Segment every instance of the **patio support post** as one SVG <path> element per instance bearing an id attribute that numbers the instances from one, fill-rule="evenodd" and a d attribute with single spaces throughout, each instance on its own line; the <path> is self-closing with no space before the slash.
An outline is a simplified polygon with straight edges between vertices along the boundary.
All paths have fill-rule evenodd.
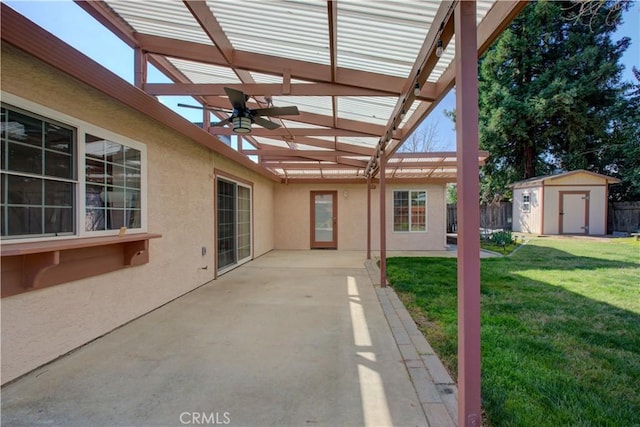
<path id="1" fill-rule="evenodd" d="M 134 84 L 138 89 L 143 89 L 147 79 L 147 57 L 146 53 L 139 47 L 134 48 Z"/>
<path id="2" fill-rule="evenodd" d="M 371 177 L 367 175 L 367 260 L 371 259 Z"/>
<path id="3" fill-rule="evenodd" d="M 203 120 L 202 127 L 204 130 L 208 130 L 211 125 L 211 114 L 209 110 L 205 109 L 203 109 Z M 233 135 L 232 137 L 231 135 L 230 140 L 231 146 L 232 144 L 231 140 L 232 142 Z"/>
<path id="4" fill-rule="evenodd" d="M 456 108 L 457 126 L 456 141 L 457 145 L 458 233 L 458 273 L 457 277 L 458 303 L 458 385 L 459 389 L 458 410 L 458 422 L 461 427 L 481 426 L 480 317 L 480 260 L 479 223 L 478 114 L 476 5 L 475 0 L 457 2 L 455 9 L 455 32 Z"/>
<path id="5" fill-rule="evenodd" d="M 385 174 L 386 162 L 386 157 L 384 151 L 381 151 L 379 161 L 379 172 L 380 176 L 379 180 L 380 186 L 380 259 L 381 287 L 385 288 L 387 283 L 386 278 L 386 211 L 385 213 L 386 206 L 386 178 Z"/>

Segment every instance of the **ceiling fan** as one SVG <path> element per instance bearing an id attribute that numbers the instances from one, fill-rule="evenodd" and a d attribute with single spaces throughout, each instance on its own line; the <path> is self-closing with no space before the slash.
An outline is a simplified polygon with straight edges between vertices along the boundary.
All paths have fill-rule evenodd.
<path id="1" fill-rule="evenodd" d="M 251 109 L 246 106 L 246 101 L 250 98 L 243 92 L 226 86 L 224 89 L 233 108 L 232 111 L 221 109 L 183 104 L 178 104 L 178 106 L 192 108 L 223 112 L 230 114 L 228 118 L 211 125 L 214 126 L 223 126 L 231 122 L 235 133 L 251 133 L 251 124 L 254 123 L 267 129 L 273 130 L 282 126 L 262 117 L 277 117 L 291 115 L 299 115 L 299 109 L 295 106 L 259 108 L 257 109 Z"/>

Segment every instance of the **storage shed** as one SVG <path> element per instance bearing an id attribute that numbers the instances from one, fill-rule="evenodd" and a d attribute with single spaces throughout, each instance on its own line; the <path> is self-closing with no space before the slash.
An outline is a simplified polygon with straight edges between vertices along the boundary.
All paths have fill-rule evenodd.
<path id="1" fill-rule="evenodd" d="M 616 178 L 583 170 L 577 170 L 555 175 L 537 177 L 510 184 L 513 189 L 513 231 L 535 234 L 542 234 L 553 235 L 557 234 L 600 235 L 606 234 L 607 216 L 608 185 L 620 181 Z"/>

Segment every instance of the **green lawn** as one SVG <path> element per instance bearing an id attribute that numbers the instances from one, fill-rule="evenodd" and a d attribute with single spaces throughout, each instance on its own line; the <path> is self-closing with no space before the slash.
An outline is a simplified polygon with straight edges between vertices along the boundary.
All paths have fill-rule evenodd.
<path id="1" fill-rule="evenodd" d="M 631 239 L 599 240 L 540 238 L 531 241 L 510 257 L 483 259 L 481 264 L 482 332 L 482 401 L 486 424 L 497 426 L 640 426 L 640 243 Z M 389 280 L 414 316 L 425 335 L 452 373 L 457 378 L 456 260 L 452 258 L 389 258 L 387 264 Z"/>

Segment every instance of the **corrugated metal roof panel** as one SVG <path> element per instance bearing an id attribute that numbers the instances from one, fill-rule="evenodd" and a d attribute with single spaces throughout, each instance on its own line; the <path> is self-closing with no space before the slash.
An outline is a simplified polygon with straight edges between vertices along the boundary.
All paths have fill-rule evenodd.
<path id="1" fill-rule="evenodd" d="M 275 106 L 286 106 L 293 105 L 298 106 L 299 110 L 311 113 L 332 116 L 332 101 L 330 96 L 274 96 L 273 101 Z M 290 117 L 294 120 L 295 120 L 295 117 Z"/>
<path id="2" fill-rule="evenodd" d="M 207 0 L 207 4 L 217 18 L 221 26 L 235 49 L 264 54 L 324 64 L 330 64 L 329 54 L 328 29 L 326 17 L 326 3 L 317 1 L 278 1 L 242 3 L 237 1 L 221 0 Z"/>
<path id="3" fill-rule="evenodd" d="M 179 59 L 171 58 L 167 59 L 184 74 L 190 80 L 194 83 L 202 84 L 207 83 L 242 83 L 232 69 L 226 67 L 218 66 Z"/>
<path id="4" fill-rule="evenodd" d="M 256 142 L 257 142 L 262 145 L 268 146 L 269 147 L 284 148 L 288 148 L 289 146 L 285 141 L 267 138 L 259 137 L 255 137 Z"/>
<path id="5" fill-rule="evenodd" d="M 340 142 L 355 145 L 368 147 L 372 148 L 376 146 L 376 145 L 380 138 L 374 137 L 339 137 L 338 140 Z"/>
<path id="6" fill-rule="evenodd" d="M 363 2 L 355 0 L 338 1 L 338 17 L 337 21 L 338 41 L 337 66 L 402 77 L 407 77 L 410 71 L 439 6 L 439 2 L 395 1 Z"/>
<path id="7" fill-rule="evenodd" d="M 338 114 L 339 118 L 351 119 L 381 125 L 386 125 L 397 101 L 396 97 L 338 97 L 337 102 Z"/>
<path id="8" fill-rule="evenodd" d="M 162 1 L 139 2 L 127 0 L 109 0 L 108 5 L 133 28 L 140 33 L 172 38 L 185 41 L 208 44 L 212 44 L 209 38 L 182 2 Z"/>

